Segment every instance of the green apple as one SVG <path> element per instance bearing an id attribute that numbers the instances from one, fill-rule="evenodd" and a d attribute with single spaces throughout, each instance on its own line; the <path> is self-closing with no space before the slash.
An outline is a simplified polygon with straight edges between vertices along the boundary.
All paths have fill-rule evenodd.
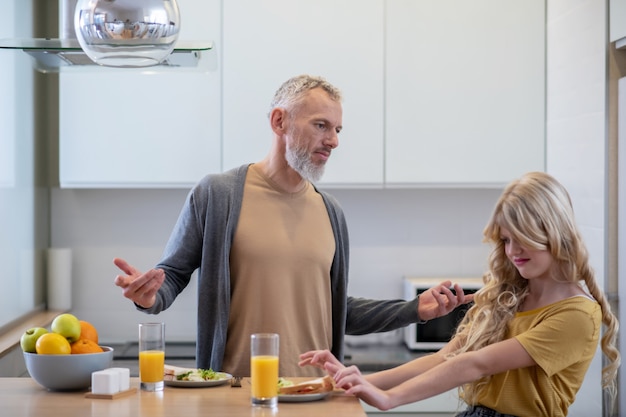
<path id="1" fill-rule="evenodd" d="M 81 327 L 79 319 L 75 316 L 68 313 L 64 313 L 56 316 L 51 325 L 52 332 L 59 334 L 63 336 L 71 343 L 75 342 L 79 339 L 81 332 Z"/>
<path id="2" fill-rule="evenodd" d="M 41 327 L 34 327 L 25 331 L 21 337 L 20 342 L 20 346 L 24 352 L 32 353 L 36 353 L 36 341 L 44 334 L 48 333 L 48 329 Z"/>

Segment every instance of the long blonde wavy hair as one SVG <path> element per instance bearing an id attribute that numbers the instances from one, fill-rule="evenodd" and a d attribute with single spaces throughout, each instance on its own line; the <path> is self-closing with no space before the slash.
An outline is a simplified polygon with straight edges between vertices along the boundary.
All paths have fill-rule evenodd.
<path id="1" fill-rule="evenodd" d="M 601 305 L 602 321 L 605 327 L 601 341 L 602 350 L 607 359 L 602 370 L 602 386 L 614 401 L 616 393 L 616 374 L 621 361 L 619 352 L 615 347 L 618 328 L 618 322 L 605 296 L 597 284 L 588 259 L 588 253 L 575 222 L 572 205 L 568 192 L 555 178 L 543 172 L 531 172 L 508 185 L 496 204 L 493 213 L 484 230 L 484 241 L 495 245 L 489 257 L 488 272 L 483 276 L 484 287 L 475 294 L 474 304 L 469 310 L 457 328 L 456 335 L 464 344 L 455 354 L 478 349 L 503 340 L 509 322 L 514 316 L 529 290 L 527 282 L 507 257 L 501 235 L 501 227 L 506 228 L 520 245 L 530 249 L 550 251 L 557 265 L 556 279 L 578 283 L 584 289 Z M 472 405 L 491 377 L 486 377 L 460 387 L 460 395 Z"/>

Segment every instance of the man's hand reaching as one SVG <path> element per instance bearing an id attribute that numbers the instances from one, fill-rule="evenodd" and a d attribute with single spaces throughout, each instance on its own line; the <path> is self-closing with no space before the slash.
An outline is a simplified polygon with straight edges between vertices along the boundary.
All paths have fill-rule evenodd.
<path id="1" fill-rule="evenodd" d="M 443 281 L 442 283 L 427 290 L 420 294 L 418 306 L 418 313 L 420 320 L 425 321 L 431 320 L 448 314 L 458 306 L 471 302 L 474 298 L 473 294 L 465 294 L 462 288 L 459 284 L 454 284 L 454 294 L 449 287 L 453 286 L 451 281 Z"/>
<path id="2" fill-rule="evenodd" d="M 129 264 L 124 260 L 116 257 L 113 261 L 116 266 L 127 275 L 117 275 L 114 281 L 115 285 L 123 289 L 123 295 L 135 303 L 144 308 L 149 308 L 155 303 L 157 290 L 161 287 L 166 275 L 162 269 L 151 269 L 144 274 Z"/>

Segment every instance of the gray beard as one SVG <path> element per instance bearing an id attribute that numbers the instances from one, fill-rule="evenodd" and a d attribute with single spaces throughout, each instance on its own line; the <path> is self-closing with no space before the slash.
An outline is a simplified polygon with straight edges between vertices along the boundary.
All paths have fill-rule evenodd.
<path id="1" fill-rule="evenodd" d="M 293 169 L 303 178 L 313 183 L 319 181 L 323 175 L 325 167 L 324 164 L 318 166 L 312 163 L 306 149 L 297 147 L 293 148 L 287 145 L 285 156 L 289 166 Z"/>

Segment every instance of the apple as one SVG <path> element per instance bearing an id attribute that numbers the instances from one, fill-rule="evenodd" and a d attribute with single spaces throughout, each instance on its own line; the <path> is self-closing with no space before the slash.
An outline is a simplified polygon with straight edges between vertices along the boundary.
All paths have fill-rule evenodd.
<path id="1" fill-rule="evenodd" d="M 59 334 L 63 336 L 71 343 L 77 341 L 80 337 L 81 331 L 81 327 L 79 319 L 75 316 L 68 313 L 64 313 L 56 316 L 51 325 L 52 332 Z"/>
<path id="2" fill-rule="evenodd" d="M 20 339 L 20 346 L 24 352 L 32 353 L 36 353 L 36 343 L 40 336 L 49 332 L 47 329 L 42 327 L 34 327 L 29 329 L 24 332 Z"/>

